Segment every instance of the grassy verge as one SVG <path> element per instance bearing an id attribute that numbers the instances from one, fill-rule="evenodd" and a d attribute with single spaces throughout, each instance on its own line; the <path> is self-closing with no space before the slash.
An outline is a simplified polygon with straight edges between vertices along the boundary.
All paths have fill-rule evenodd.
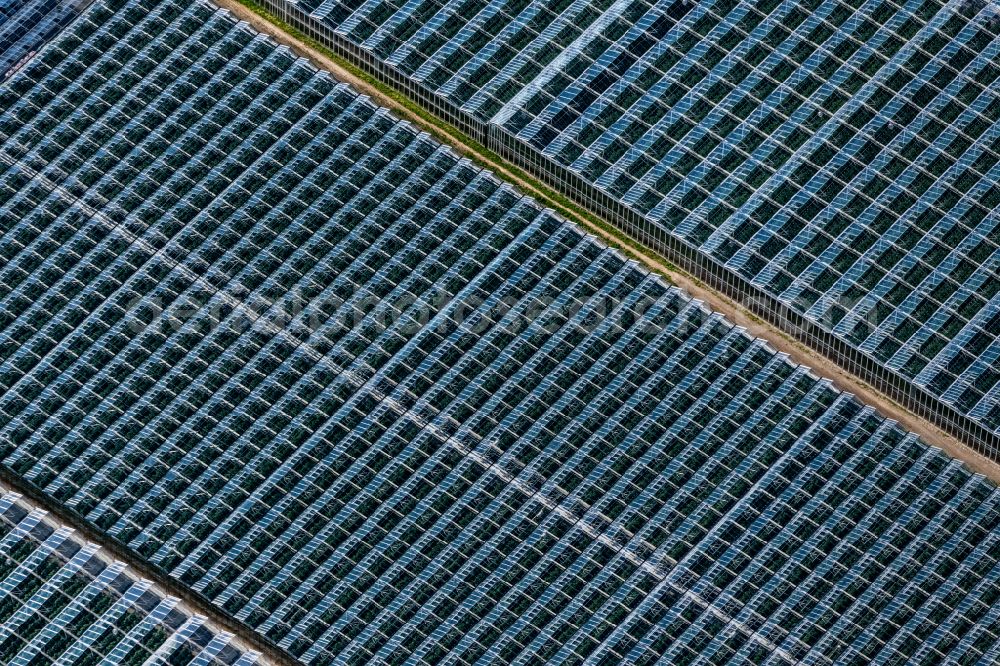
<path id="1" fill-rule="evenodd" d="M 238 3 L 281 31 L 331 60 L 338 66 L 404 111 L 410 121 L 448 145 L 457 146 L 468 158 L 537 200 L 566 218 L 592 230 L 598 230 L 603 241 L 660 275 L 669 282 L 675 282 L 664 270 L 689 281 L 699 289 L 710 293 L 758 326 L 755 335 L 786 346 L 787 350 L 814 361 L 795 359 L 818 369 L 825 368 L 825 376 L 846 378 L 847 390 L 874 393 L 869 399 L 880 411 L 899 412 L 894 418 L 916 417 L 911 411 L 827 357 L 753 313 L 746 307 L 715 290 L 611 224 L 551 188 L 474 140 L 457 128 L 438 118 L 401 92 L 381 82 L 314 39 L 282 21 L 253 0 L 230 0 Z M 973 465 L 975 470 L 1000 482 L 1000 472 L 996 471 L 996 464 L 979 455 L 939 428 L 921 419 L 919 432 L 957 457 Z"/>
<path id="2" fill-rule="evenodd" d="M 457 128 L 438 118 L 407 96 L 364 71 L 316 40 L 280 19 L 253 0 L 235 0 L 253 13 L 329 59 L 418 118 L 423 129 L 445 143 L 458 144 L 466 149 L 468 157 L 479 166 L 491 170 L 496 176 L 523 190 L 518 180 L 529 185 L 534 191 L 528 193 L 543 205 L 552 209 L 567 219 L 586 222 L 602 231 L 608 244 L 656 272 L 669 282 L 669 276 L 649 264 L 647 257 L 652 257 L 672 271 L 683 273 L 696 282 L 701 283 L 677 267 L 664 257 L 654 252 L 609 223 L 543 183 L 470 137 Z M 496 172 L 498 165 L 508 173 Z"/>

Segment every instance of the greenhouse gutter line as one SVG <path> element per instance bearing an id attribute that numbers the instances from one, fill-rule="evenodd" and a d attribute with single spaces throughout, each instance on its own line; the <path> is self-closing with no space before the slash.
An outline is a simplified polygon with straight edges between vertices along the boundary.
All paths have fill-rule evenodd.
<path id="1" fill-rule="evenodd" d="M 260 654 L 257 663 L 261 666 L 303 666 L 299 662 L 277 645 L 211 602 L 206 596 L 173 578 L 164 570 L 145 560 L 116 538 L 92 525 L 84 516 L 55 500 L 33 483 L 27 480 L 4 464 L 0 464 L 0 492 L 11 492 L 21 495 L 19 502 L 30 508 L 37 508 L 47 513 L 45 520 L 51 525 L 66 526 L 74 530 L 74 534 L 82 540 L 98 544 L 101 548 L 100 556 L 106 560 L 116 560 L 127 564 L 137 577 L 148 580 L 166 596 L 176 597 L 186 613 L 203 616 L 218 629 L 233 635 L 232 646 L 247 652 L 256 652 Z"/>
<path id="2" fill-rule="evenodd" d="M 767 321 L 725 294 L 709 286 L 608 222 L 551 188 L 473 138 L 461 129 L 440 118 L 402 91 L 384 83 L 313 38 L 283 21 L 271 11 L 254 0 L 211 0 L 214 4 L 227 10 L 277 41 L 390 110 L 474 162 L 579 226 L 705 304 L 751 334 L 768 342 L 776 351 L 787 354 L 792 362 L 809 368 L 833 382 L 836 388 L 877 409 L 881 414 L 921 437 L 927 443 L 964 462 L 969 469 L 1000 484 L 1000 463 L 989 458 L 958 438 L 890 397 L 821 352 L 793 338 L 774 323 Z"/>

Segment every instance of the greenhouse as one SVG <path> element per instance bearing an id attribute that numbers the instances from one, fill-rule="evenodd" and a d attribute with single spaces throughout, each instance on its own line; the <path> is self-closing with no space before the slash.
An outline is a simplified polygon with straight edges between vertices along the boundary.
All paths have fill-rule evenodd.
<path id="1" fill-rule="evenodd" d="M 735 0 L 560 0 L 415 0 L 264 0 L 265 5 L 394 83 L 403 80 L 407 91 L 482 141 L 719 288 L 756 305 L 758 313 L 780 325 L 785 307 L 803 324 L 803 340 L 987 455 L 1000 459 L 1000 300 L 1000 228 L 995 210 L 1000 201 L 1000 7 L 992 1 Z"/>
<path id="2" fill-rule="evenodd" d="M 89 0 L 3 0 L 0 4 L 0 81 L 8 77 L 22 65 L 76 16 Z"/>
<path id="3" fill-rule="evenodd" d="M 0 464 L 16 476 L 187 589 L 302 663 L 698 663 L 993 664 L 1000 658 L 1000 489 L 721 316 L 219 8 L 203 0 L 97 0 L 0 88 Z M 18 550 L 15 567 L 53 538 L 47 532 Z M 125 633 L 156 624 L 139 613 Z"/>
<path id="4" fill-rule="evenodd" d="M 26 503 L 19 495 L 0 489 L 0 662 L 12 666 L 52 664 L 140 666 L 144 664 L 168 664 L 172 666 L 251 666 L 260 663 L 256 652 L 242 650 L 232 644 L 232 635 L 217 631 L 200 616 L 187 615 L 176 598 L 160 595 L 150 581 L 139 578 L 126 564 L 108 559 L 99 546 L 79 539 L 71 529 L 54 523 L 45 512 Z"/>

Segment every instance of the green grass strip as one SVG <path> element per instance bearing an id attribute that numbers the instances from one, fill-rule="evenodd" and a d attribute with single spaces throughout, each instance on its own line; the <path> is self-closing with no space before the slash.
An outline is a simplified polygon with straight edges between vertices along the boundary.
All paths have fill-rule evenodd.
<path id="1" fill-rule="evenodd" d="M 490 171 L 496 176 L 521 189 L 520 184 L 506 174 L 495 172 L 494 167 L 499 164 L 517 179 L 529 184 L 535 191 L 528 194 L 567 219 L 584 219 L 614 240 L 602 239 L 609 245 L 642 263 L 671 283 L 669 277 L 649 264 L 643 255 L 650 256 L 671 270 L 687 274 L 665 258 L 626 234 L 622 231 L 543 183 L 470 137 L 454 126 L 433 115 L 418 103 L 396 89 L 384 83 L 339 55 L 323 44 L 285 22 L 253 0 L 235 0 L 253 13 L 292 37 L 328 58 L 357 78 L 361 80 L 420 119 L 426 130 L 445 143 L 458 143 L 469 151 L 468 157 L 479 166 Z M 696 278 L 688 277 L 701 285 Z"/>

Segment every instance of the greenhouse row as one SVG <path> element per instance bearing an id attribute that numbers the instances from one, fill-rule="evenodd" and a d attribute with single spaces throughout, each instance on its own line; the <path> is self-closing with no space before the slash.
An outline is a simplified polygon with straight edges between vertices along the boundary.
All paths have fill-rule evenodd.
<path id="1" fill-rule="evenodd" d="M 7 78 L 29 59 L 50 39 L 59 33 L 61 29 L 76 17 L 89 0 L 2 0 L 0 4 L 0 81 Z"/>
<path id="2" fill-rule="evenodd" d="M 231 635 L 216 630 L 204 617 L 187 613 L 177 598 L 161 595 L 150 581 L 140 578 L 128 565 L 108 558 L 99 546 L 79 539 L 73 530 L 57 523 L 15 493 L 0 489 L 0 662 L 12 666 L 37 666 L 53 664 L 136 666 L 158 664 L 177 666 L 251 666 L 260 663 L 257 653 L 234 646 Z"/>
<path id="3" fill-rule="evenodd" d="M 802 338 L 868 380 L 894 388 L 890 395 L 905 404 L 920 401 L 924 414 L 989 456 L 1000 457 L 1000 226 L 995 210 L 1000 201 L 1000 7 L 985 0 L 892 2 L 870 0 L 660 0 L 417 0 L 265 0 L 269 8 L 409 91 L 491 148 L 509 157 L 676 261 L 694 253 L 692 273 L 717 285 L 737 284 L 736 295 L 779 324 L 785 307 L 820 334 Z"/>
<path id="4" fill-rule="evenodd" d="M 0 89 L 0 460 L 6 468 L 304 664 L 427 663 L 993 664 L 1000 655 L 1000 489 L 628 259 L 206 1 L 98 0 Z"/>

